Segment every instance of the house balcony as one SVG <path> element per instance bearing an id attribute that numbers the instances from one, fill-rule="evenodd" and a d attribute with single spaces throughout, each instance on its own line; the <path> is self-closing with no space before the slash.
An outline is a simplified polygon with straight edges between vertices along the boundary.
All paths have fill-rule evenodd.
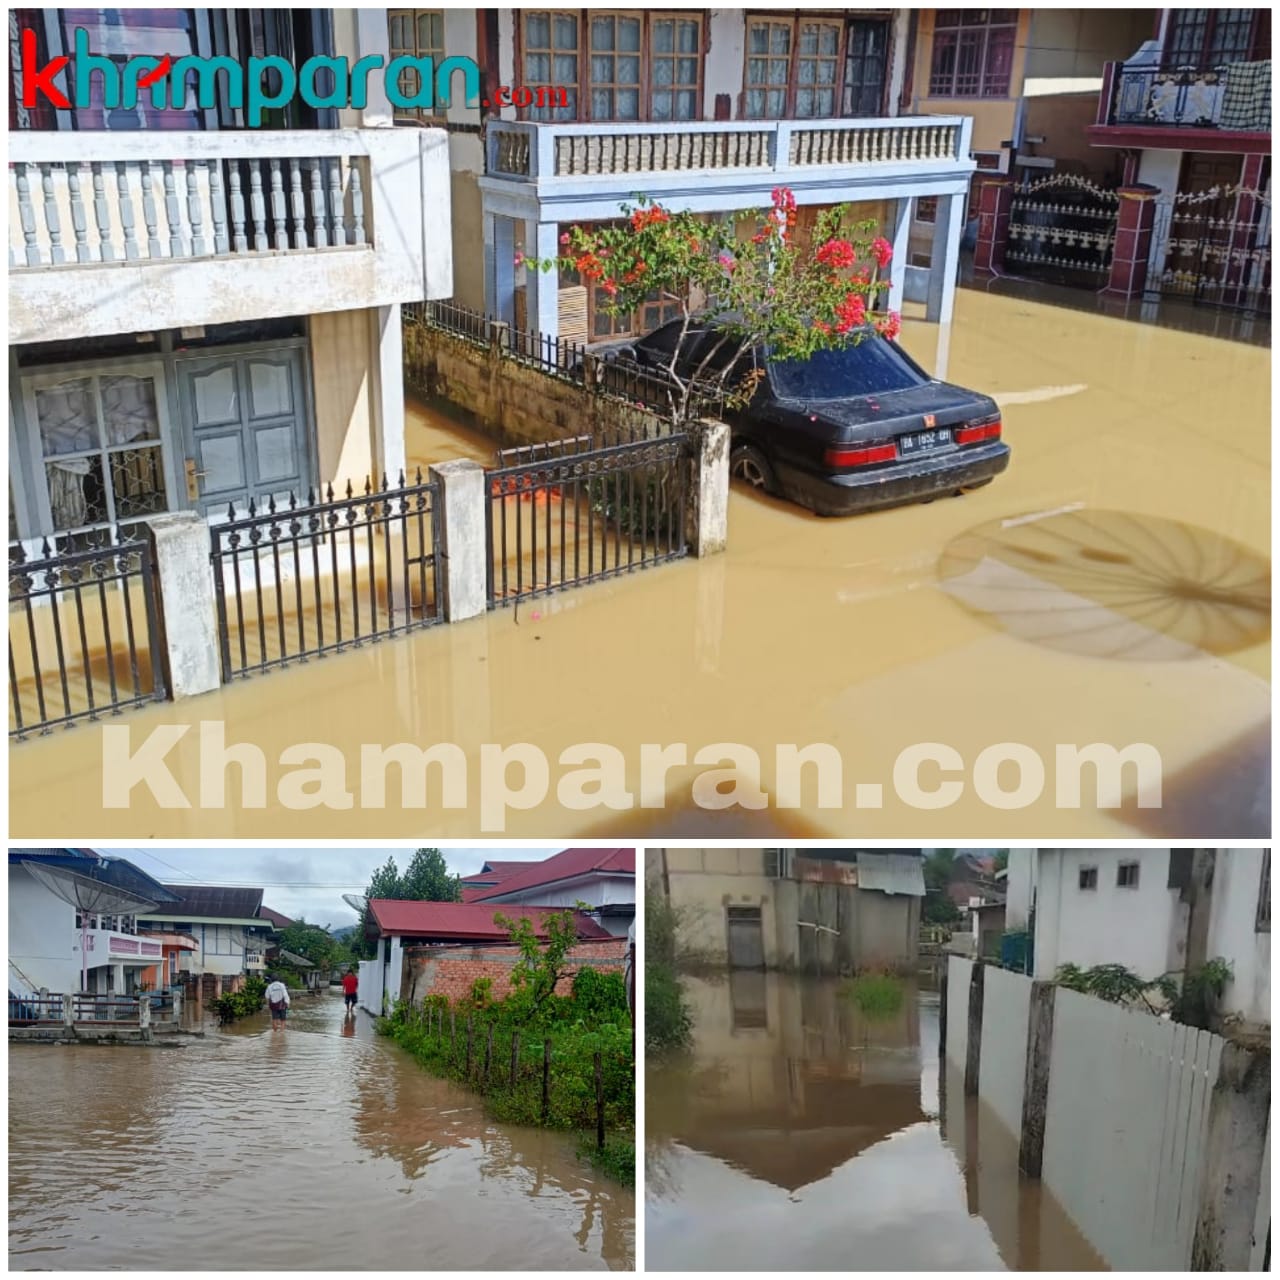
<path id="1" fill-rule="evenodd" d="M 616 217 L 618 204 L 642 192 L 672 207 L 710 214 L 766 206 L 773 187 L 788 186 L 802 205 L 892 198 L 905 195 L 945 195 L 963 191 L 976 165 L 970 157 L 971 118 L 926 116 L 877 119 L 835 119 L 798 121 L 681 122 L 664 124 L 572 124 L 493 122 L 488 125 L 486 176 L 481 182 L 487 212 L 544 222 Z"/>
<path id="2" fill-rule="evenodd" d="M 1092 144 L 1101 146 L 1226 152 L 1235 154 L 1270 153 L 1270 60 L 1241 62 L 1205 68 L 1164 68 L 1150 59 L 1106 64 L 1095 124 L 1086 131 Z"/>
<path id="3" fill-rule="evenodd" d="M 163 962 L 163 947 L 160 942 L 143 936 L 105 929 L 91 929 L 87 931 L 86 946 L 87 963 L 90 968 L 111 964 L 148 966 Z M 78 953 L 80 935 L 77 931 L 75 947 Z"/>
<path id="4" fill-rule="evenodd" d="M 245 969 L 251 972 L 258 972 L 266 969 L 266 953 L 260 952 L 246 951 L 244 957 Z"/>
<path id="5" fill-rule="evenodd" d="M 14 133 L 9 144 L 9 342 L 14 344 L 375 307 L 447 297 L 452 287 L 451 237 L 438 231 L 449 202 L 447 136 L 439 130 L 364 129 L 320 131 Z"/>

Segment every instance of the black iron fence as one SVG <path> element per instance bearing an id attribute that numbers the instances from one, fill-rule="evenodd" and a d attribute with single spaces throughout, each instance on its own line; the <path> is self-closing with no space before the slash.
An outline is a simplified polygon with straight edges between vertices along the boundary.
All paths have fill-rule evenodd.
<path id="1" fill-rule="evenodd" d="M 1006 261 L 1016 265 L 1017 273 L 1067 284 L 1080 284 L 1095 288 L 1107 279 L 1112 263 L 1118 219 L 1119 195 L 1082 179 L 1065 173 L 1042 180 L 1017 190 L 1012 196 Z"/>
<path id="2" fill-rule="evenodd" d="M 687 552 L 686 533 L 689 497 L 685 463 L 690 442 L 684 433 L 606 441 L 596 437 L 581 437 L 501 452 L 498 466 L 487 471 L 488 600 L 490 608 L 682 558 Z"/>
<path id="3" fill-rule="evenodd" d="M 418 472 L 412 482 L 389 487 L 385 477 L 378 491 L 368 482 L 360 495 L 348 484 L 345 496 L 335 496 L 332 485 L 318 502 L 313 494 L 300 506 L 292 495 L 282 504 L 270 498 L 262 511 L 251 502 L 246 517 L 229 510 L 226 522 L 211 525 L 212 558 L 223 681 L 431 625 L 442 620 L 438 489 Z"/>
<path id="4" fill-rule="evenodd" d="M 35 556 L 20 541 L 9 545 L 9 626 L 10 736 L 23 740 L 31 731 L 48 732 L 55 726 L 121 712 L 126 707 L 165 699 L 166 694 L 156 603 L 155 565 L 152 548 L 145 539 L 104 530 L 85 534 L 44 538 Z"/>

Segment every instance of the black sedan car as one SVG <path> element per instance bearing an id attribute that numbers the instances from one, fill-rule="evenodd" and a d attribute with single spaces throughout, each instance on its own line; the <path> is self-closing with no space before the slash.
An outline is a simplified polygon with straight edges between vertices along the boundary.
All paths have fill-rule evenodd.
<path id="1" fill-rule="evenodd" d="M 1009 465 L 1010 449 L 1003 441 L 1000 410 L 991 397 L 931 378 L 896 342 L 881 338 L 869 328 L 857 344 L 821 351 L 805 361 L 776 361 L 760 350 L 743 353 L 740 368 L 756 365 L 765 372 L 747 406 L 722 412 L 732 431 L 731 466 L 732 476 L 764 491 L 785 497 L 821 515 L 838 515 L 958 494 L 988 483 Z M 630 362 L 649 372 L 665 370 L 680 339 L 681 323 L 676 320 L 635 341 L 602 344 L 593 350 L 604 359 Z M 720 345 L 707 367 L 737 346 L 706 326 L 689 334 L 678 368 L 682 378 L 701 366 L 708 352 Z"/>

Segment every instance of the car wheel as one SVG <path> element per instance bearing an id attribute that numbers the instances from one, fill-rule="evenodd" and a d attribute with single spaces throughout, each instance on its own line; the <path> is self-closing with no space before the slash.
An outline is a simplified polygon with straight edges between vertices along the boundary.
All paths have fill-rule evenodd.
<path id="1" fill-rule="evenodd" d="M 772 467 L 762 451 L 752 444 L 741 444 L 733 448 L 730 459 L 730 467 L 731 477 L 742 481 L 755 489 L 768 493 L 776 493 L 776 484 Z"/>

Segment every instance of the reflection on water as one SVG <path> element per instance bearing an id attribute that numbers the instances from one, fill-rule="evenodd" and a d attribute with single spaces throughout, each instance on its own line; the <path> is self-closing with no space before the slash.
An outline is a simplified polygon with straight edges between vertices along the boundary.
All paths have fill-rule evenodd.
<path id="1" fill-rule="evenodd" d="M 966 533 L 947 546 L 938 569 L 950 595 L 1020 638 L 1072 653 L 1119 659 L 1171 660 L 1234 652 L 1268 639 L 1270 632 L 1270 563 L 1231 539 L 1182 522 L 1114 510 L 1075 510 L 994 522 Z"/>
<path id="2" fill-rule="evenodd" d="M 566 1135 L 499 1125 L 486 1118 L 473 1095 L 427 1074 L 394 1045 L 376 1036 L 366 1015 L 344 1022 L 340 995 L 296 1000 L 287 1032 L 273 1035 L 263 1016 L 254 1017 L 182 1049 L 24 1047 L 11 1051 L 9 1070 L 10 1266 L 19 1269 L 629 1269 L 634 1263 L 634 1197 L 579 1162 Z"/>
<path id="3" fill-rule="evenodd" d="M 939 1079 L 939 995 L 911 984 L 901 1010 L 885 1019 L 867 1020 L 833 981 L 734 972 L 722 978 L 688 981 L 695 1022 L 695 1050 L 680 1062 L 648 1068 L 646 1102 L 646 1258 L 653 1270 L 1094 1270 L 1104 1266 L 1046 1191 L 1018 1177 L 1016 1140 L 984 1105 L 962 1099 L 960 1081 Z"/>

